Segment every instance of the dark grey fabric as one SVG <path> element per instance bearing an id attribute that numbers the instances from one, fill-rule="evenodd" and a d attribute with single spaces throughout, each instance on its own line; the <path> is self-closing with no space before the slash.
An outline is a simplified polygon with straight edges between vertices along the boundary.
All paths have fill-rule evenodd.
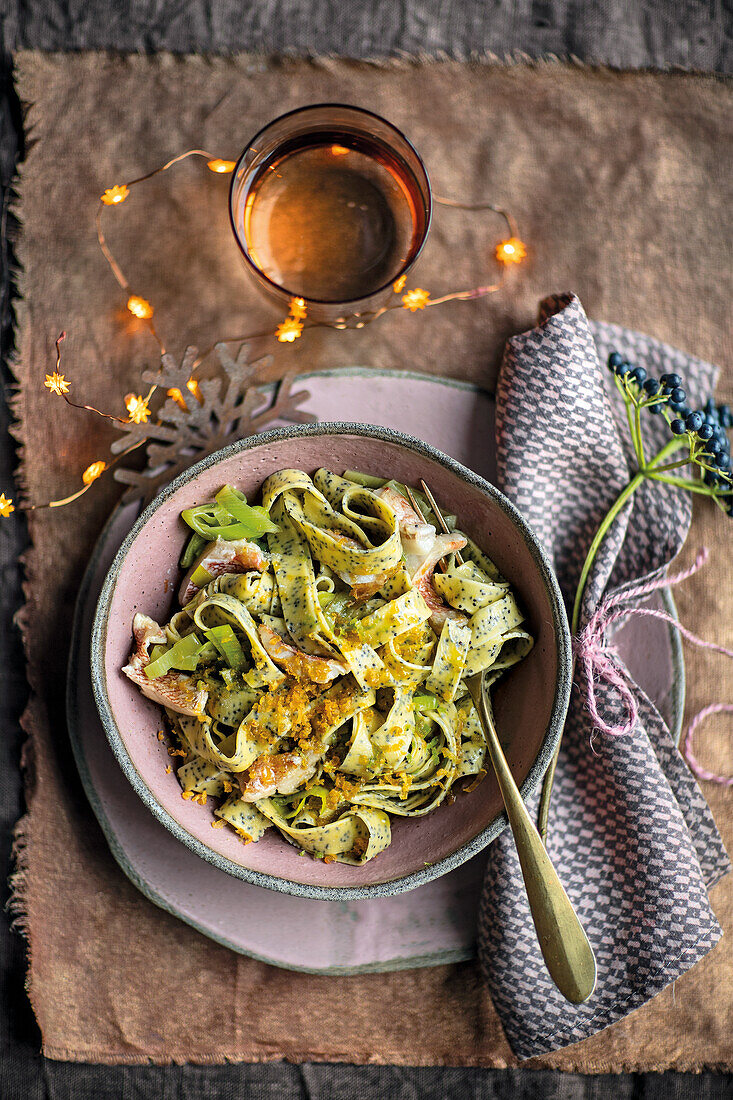
<path id="1" fill-rule="evenodd" d="M 0 900 L 4 911 L 8 901 L 7 873 L 10 863 L 12 830 L 23 806 L 19 765 L 22 741 L 19 719 L 28 692 L 19 636 L 11 621 L 21 602 L 21 570 L 17 561 L 26 541 L 26 530 L 21 514 L 16 512 L 9 520 L 0 524 L 0 713 L 3 719 L 0 733 Z M 8 209 L 16 160 L 22 153 L 23 140 L 20 108 L 13 91 L 11 66 L 7 55 L 0 55 L 0 220 L 3 226 L 0 235 L 0 368 L 4 395 L 8 391 L 10 376 L 6 365 L 12 346 L 13 316 L 11 289 L 11 248 L 9 238 L 16 229 Z M 23 988 L 25 965 L 22 939 L 10 931 L 9 914 L 0 916 L 0 1065 L 6 1048 L 13 1049 L 19 1041 L 37 1048 L 40 1040 Z M 15 455 L 12 440 L 9 435 L 10 415 L 6 399 L 0 400 L 0 486 L 12 486 Z M 6 1096 L 0 1085 L 0 1099 Z"/>
<path id="2" fill-rule="evenodd" d="M 296 1066 L 278 1063 L 213 1067 L 101 1067 L 26 1060 L 25 1066 L 17 1059 L 0 1067 L 0 1097 L 4 1100 L 169 1100 L 506 1100 L 603 1100 L 610 1097 L 619 1100 L 729 1100 L 732 1082 L 730 1076 L 666 1074 L 581 1076 L 550 1071 L 492 1071 L 453 1069 L 311 1065 Z"/>
<path id="3" fill-rule="evenodd" d="M 445 51 L 457 57 L 479 52 L 572 55 L 621 67 L 680 66 L 726 72 L 733 70 L 733 15 L 727 0 L 638 0 L 370 0 L 15 0 L 0 0 L 0 353 L 3 387 L 8 393 L 13 324 L 10 269 L 14 226 L 7 204 L 16 159 L 22 159 L 24 139 L 20 105 L 13 91 L 10 51 L 21 48 L 210 51 L 250 50 L 359 56 Z M 0 1100 L 148 1100 L 231 1100 L 242 1097 L 267 1100 L 422 1100 L 554 1097 L 593 1100 L 613 1094 L 616 1100 L 722 1100 L 733 1091 L 733 1075 L 639 1075 L 586 1077 L 548 1072 L 272 1064 L 211 1067 L 102 1067 L 49 1062 L 39 1055 L 40 1037 L 23 989 L 25 963 L 22 939 L 10 930 L 10 914 L 0 914 Z M 21 572 L 17 561 L 27 537 L 19 512 L 0 525 L 0 747 L 0 887 L 5 905 L 12 826 L 23 808 L 19 765 L 22 740 L 18 720 L 27 692 L 19 641 L 11 620 L 21 601 Z M 0 491 L 11 486 L 15 458 L 6 403 L 0 400 Z"/>
<path id="4" fill-rule="evenodd" d="M 55 50 L 101 48 L 125 50 L 167 49 L 176 51 L 221 52 L 243 50 L 364 56 L 445 51 L 460 58 L 488 50 L 501 56 L 517 51 L 535 56 L 549 53 L 630 68 L 676 66 L 705 70 L 730 71 L 733 64 L 733 35 L 730 19 L 725 20 L 727 0 L 504 0 L 166 0 L 137 0 L 133 3 L 111 3 L 105 0 L 6 0 L 5 34 L 7 47 Z"/>

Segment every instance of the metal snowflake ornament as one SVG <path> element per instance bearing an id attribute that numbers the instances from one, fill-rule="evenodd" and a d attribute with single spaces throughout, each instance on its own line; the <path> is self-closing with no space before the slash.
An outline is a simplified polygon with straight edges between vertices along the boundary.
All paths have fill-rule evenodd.
<path id="1" fill-rule="evenodd" d="M 271 356 L 249 361 L 247 345 L 243 343 L 234 359 L 222 342 L 214 348 L 223 373 L 218 377 L 200 381 L 192 380 L 198 351 L 194 346 L 187 347 L 179 366 L 171 354 L 163 354 L 159 370 L 142 373 L 143 382 L 166 391 L 168 397 L 155 418 L 139 423 L 122 423 L 119 430 L 123 433 L 110 447 L 115 456 L 145 445 L 147 462 L 142 469 L 119 466 L 114 473 L 115 479 L 129 487 L 122 499 L 126 502 L 139 499 L 145 505 L 170 481 L 197 461 L 235 441 L 257 433 L 277 420 L 305 423 L 318 419 L 314 414 L 303 411 L 301 407 L 310 396 L 307 390 L 293 390 L 294 374 L 288 374 L 271 386 L 257 385 L 256 376 L 271 360 Z"/>

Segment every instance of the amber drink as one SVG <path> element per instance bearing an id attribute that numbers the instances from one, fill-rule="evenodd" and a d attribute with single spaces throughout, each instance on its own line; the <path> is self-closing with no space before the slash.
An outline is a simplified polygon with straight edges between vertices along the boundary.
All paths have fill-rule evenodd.
<path id="1" fill-rule="evenodd" d="M 235 236 L 248 266 L 262 288 L 279 299 L 304 298 L 314 319 L 338 320 L 361 316 L 376 308 L 392 290 L 392 284 L 410 269 L 425 242 L 431 213 L 429 181 L 421 160 L 407 140 L 390 123 L 357 108 L 323 105 L 299 110 L 273 122 L 256 136 L 240 158 L 232 182 L 230 209 Z"/>

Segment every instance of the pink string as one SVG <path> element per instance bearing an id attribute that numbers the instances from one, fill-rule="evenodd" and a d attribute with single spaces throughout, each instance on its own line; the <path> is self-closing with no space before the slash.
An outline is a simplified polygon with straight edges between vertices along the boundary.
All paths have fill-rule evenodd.
<path id="1" fill-rule="evenodd" d="M 694 575 L 707 562 L 708 550 L 703 548 L 690 568 L 677 574 L 625 587 L 602 601 L 580 634 L 572 643 L 576 657 L 582 666 L 587 686 L 586 699 L 588 708 L 596 728 L 611 736 L 625 736 L 632 732 L 638 719 L 638 705 L 629 684 L 628 674 L 606 642 L 606 636 L 614 625 L 634 616 L 656 618 L 673 627 L 688 641 L 696 646 L 718 652 L 733 659 L 733 650 L 701 639 L 686 628 L 667 612 L 651 608 L 618 606 L 632 600 L 642 600 L 656 590 L 676 585 Z M 717 775 L 702 768 L 691 752 L 692 735 L 699 722 L 712 713 L 724 711 L 733 713 L 733 704 L 717 704 L 704 708 L 691 722 L 684 741 L 685 754 L 692 771 L 700 778 L 727 785 L 733 785 L 733 778 Z M 602 682 L 616 689 L 626 711 L 626 721 L 612 725 L 599 714 L 596 698 L 596 682 Z"/>
<path id="2" fill-rule="evenodd" d="M 692 751 L 692 744 L 693 734 L 699 723 L 711 714 L 720 713 L 733 713 L 733 704 L 711 704 L 700 711 L 690 723 L 686 733 L 684 744 L 684 754 L 692 770 L 698 777 L 709 781 L 728 786 L 733 786 L 733 776 L 723 776 L 709 771 L 698 762 Z"/>

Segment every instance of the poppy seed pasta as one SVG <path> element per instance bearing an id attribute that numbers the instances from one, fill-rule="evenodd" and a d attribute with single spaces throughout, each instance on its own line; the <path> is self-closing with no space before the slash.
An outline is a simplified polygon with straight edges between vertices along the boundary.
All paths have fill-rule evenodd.
<path id="1" fill-rule="evenodd" d="M 351 470 L 340 476 L 321 468 L 313 476 L 288 468 L 272 474 L 263 484 L 260 504 L 252 506 L 234 486 L 225 485 L 214 500 L 181 513 L 192 532 L 180 562 L 185 572 L 179 591 L 179 608 L 164 627 L 140 613 L 133 620 L 134 649 L 123 671 L 147 697 L 164 707 L 175 743 L 172 749 L 183 798 L 214 802 L 215 827 L 231 826 L 247 842 L 258 840 L 270 826 L 312 857 L 358 866 L 375 857 L 391 843 L 391 818 L 423 816 L 454 796 L 457 780 L 474 776 L 470 789 L 483 775 L 487 744 L 465 684 L 466 677 L 484 671 L 489 685 L 530 651 L 533 641 L 512 590 L 488 557 L 448 520 L 449 533 L 437 534 L 429 504 L 417 491 L 423 519 L 411 508 L 404 485 Z"/>

